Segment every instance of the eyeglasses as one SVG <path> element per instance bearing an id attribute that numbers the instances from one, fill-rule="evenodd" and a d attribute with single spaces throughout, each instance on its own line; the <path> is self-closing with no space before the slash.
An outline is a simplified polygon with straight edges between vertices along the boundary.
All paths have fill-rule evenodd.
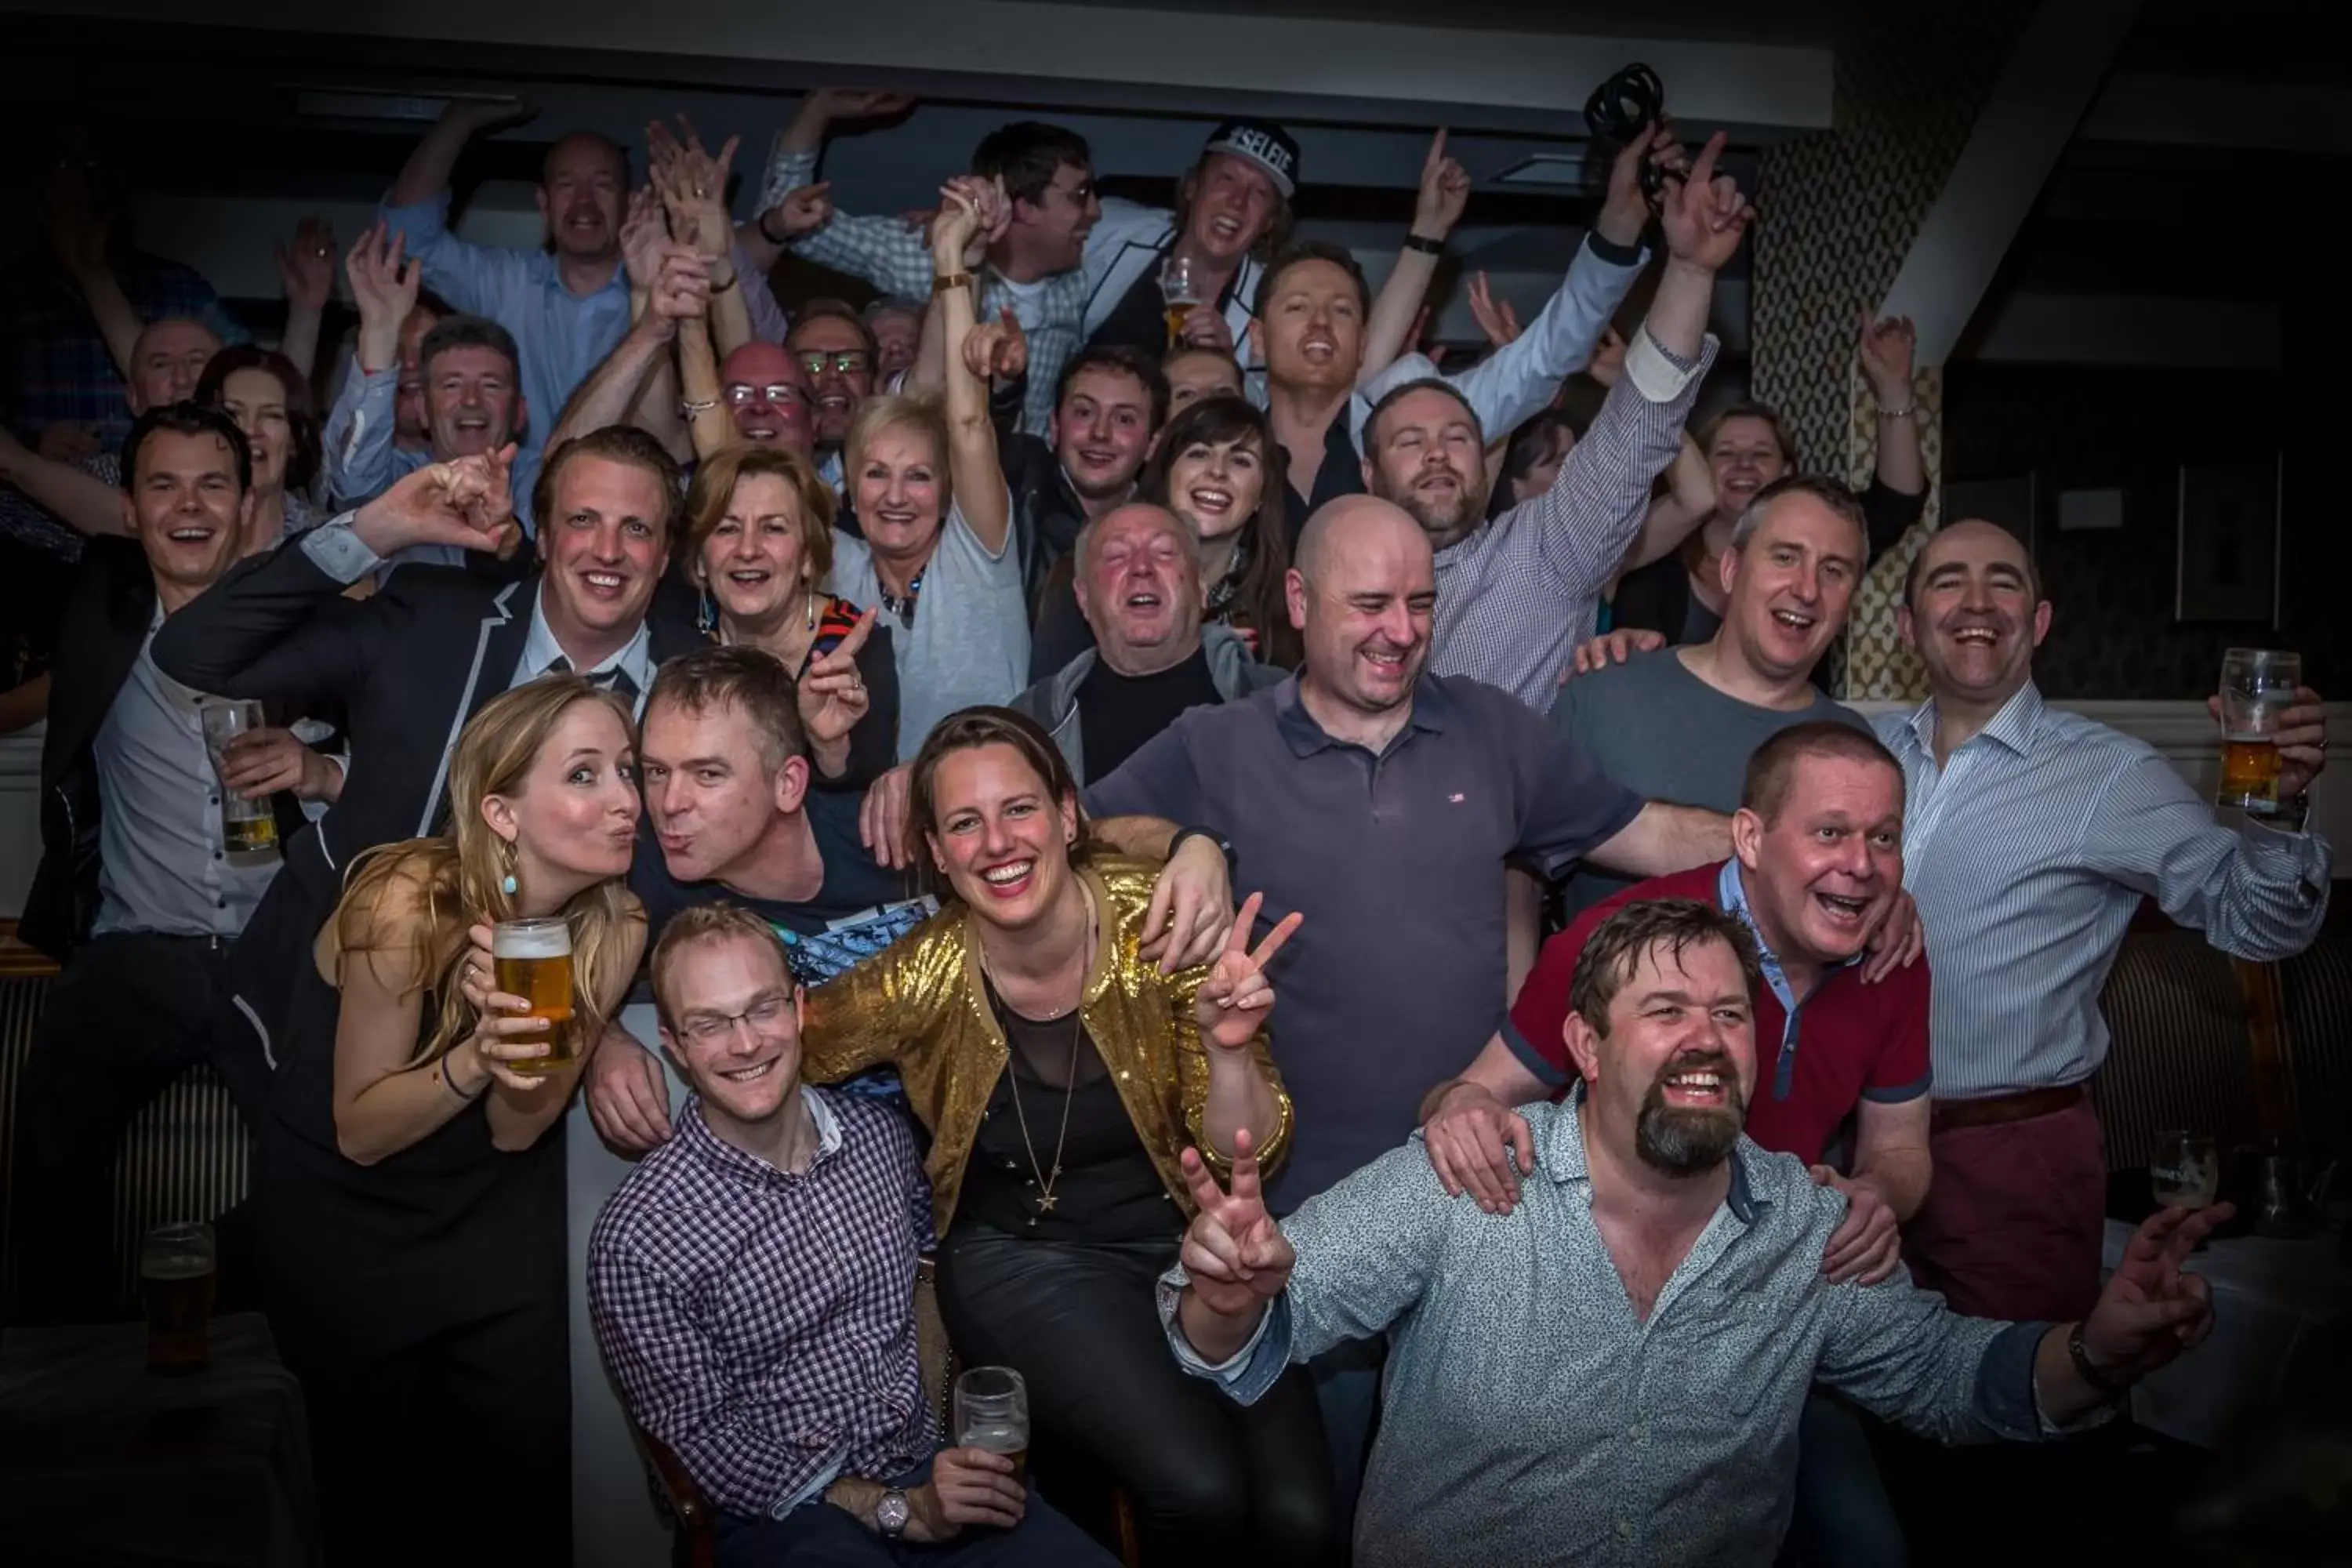
<path id="1" fill-rule="evenodd" d="M 757 1000 L 750 1008 L 737 1014 L 698 1013 L 684 1020 L 679 1031 L 697 1045 L 711 1046 L 721 1043 L 730 1037 L 737 1022 L 748 1024 L 755 1036 L 764 1036 L 775 1027 L 793 1004 L 790 995 L 771 994 Z"/>
<path id="2" fill-rule="evenodd" d="M 779 383 L 761 386 L 744 384 L 729 384 L 724 390 L 725 398 L 731 406 L 742 406 L 757 399 L 779 405 L 786 405 L 805 401 L 807 395 L 795 384 Z"/>
<path id="3" fill-rule="evenodd" d="M 823 374 L 829 368 L 836 374 L 848 374 L 862 372 L 869 367 L 869 357 L 864 351 L 844 351 L 833 353 L 812 351 L 800 353 L 797 357 L 807 373 L 813 376 Z"/>

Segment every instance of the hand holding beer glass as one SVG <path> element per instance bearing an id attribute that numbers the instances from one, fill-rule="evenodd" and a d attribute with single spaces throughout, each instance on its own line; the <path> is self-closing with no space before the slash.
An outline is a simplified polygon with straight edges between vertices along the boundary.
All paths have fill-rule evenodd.
<path id="1" fill-rule="evenodd" d="M 201 707 L 201 720 L 206 748 L 215 776 L 226 857 L 229 864 L 242 866 L 264 865 L 278 858 L 278 832 L 271 804 L 268 798 L 249 799 L 226 782 L 230 752 L 242 741 L 266 728 L 261 705 L 255 700 L 206 698 Z"/>
<path id="2" fill-rule="evenodd" d="M 484 1031 L 498 1037 L 499 1053 L 484 1052 L 485 1064 L 495 1073 L 501 1068 L 533 1081 L 570 1064 L 578 1053 L 573 1008 L 574 984 L 570 926 L 561 916 L 500 921 L 493 931 L 494 987 L 483 1011 Z M 525 1045 L 541 1047 L 536 1053 L 518 1058 L 504 1056 L 504 1048 Z M 477 1034 L 478 1050 L 483 1049 L 482 1034 Z"/>
<path id="3" fill-rule="evenodd" d="M 953 1392 L 953 1423 L 958 1446 L 981 1449 L 1013 1460 L 1014 1480 L 1025 1483 L 1025 1465 L 1030 1438 L 1030 1422 L 1024 1381 L 1017 1371 L 1005 1367 L 978 1367 L 968 1370 L 958 1378 Z"/>
<path id="4" fill-rule="evenodd" d="M 148 1365 L 151 1371 L 177 1373 L 199 1370 L 207 1360 L 207 1323 L 213 1310 L 215 1292 L 215 1248 L 211 1226 L 201 1222 L 159 1226 L 144 1237 L 141 1252 L 141 1294 L 149 1331 Z"/>
<path id="5" fill-rule="evenodd" d="M 1187 319 L 1202 301 L 1191 258 L 1172 251 L 1163 262 L 1160 274 L 1160 282 L 1164 300 L 1168 345 L 1171 350 L 1182 346 L 1186 342 L 1184 331 Z"/>
<path id="6" fill-rule="evenodd" d="M 2301 661 L 2295 653 L 2263 649 L 2232 648 L 2225 652 L 2219 700 L 2225 738 L 2218 805 L 2235 807 L 2252 816 L 2269 816 L 2278 813 L 2281 765 L 2278 735 L 2284 712 L 2297 701 Z"/>

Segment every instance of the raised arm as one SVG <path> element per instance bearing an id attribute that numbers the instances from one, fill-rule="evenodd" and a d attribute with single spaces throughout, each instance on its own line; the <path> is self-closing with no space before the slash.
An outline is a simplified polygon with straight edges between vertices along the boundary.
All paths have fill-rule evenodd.
<path id="1" fill-rule="evenodd" d="M 15 486 L 47 512 L 82 533 L 128 535 L 134 531 L 126 515 L 124 492 L 78 466 L 46 458 L 23 446 L 11 432 L 0 427 L 0 480 Z"/>
<path id="2" fill-rule="evenodd" d="M 446 103 L 437 120 L 412 151 L 385 200 L 393 207 L 415 206 L 431 201 L 446 192 L 458 158 L 473 137 L 499 129 L 526 123 L 538 115 L 537 106 L 511 97 L 488 99 L 454 99 Z"/>
<path id="3" fill-rule="evenodd" d="M 381 217 L 395 231 L 406 236 L 409 252 L 421 262 L 425 283 L 458 310 L 493 316 L 509 289 L 521 282 L 520 257 L 461 240 L 448 231 L 445 222 L 448 183 L 458 156 L 472 137 L 535 119 L 538 109 L 518 99 L 452 99 L 414 151 L 385 198 Z"/>
<path id="4" fill-rule="evenodd" d="M 321 321 L 332 287 L 337 246 L 331 224 L 316 216 L 300 218 L 289 245 L 273 242 L 273 252 L 287 302 L 286 324 L 280 337 L 279 351 L 308 380 L 313 374 Z"/>
<path id="5" fill-rule="evenodd" d="M 1445 155 L 1446 130 L 1436 131 L 1424 162 L 1409 235 L 1377 297 L 1366 329 L 1359 384 L 1370 384 L 1412 346 L 1408 337 L 1422 310 L 1445 241 L 1465 208 L 1471 183 L 1461 164 Z"/>
<path id="6" fill-rule="evenodd" d="M 1914 371 L 1916 331 L 1908 318 L 1892 318 L 1873 323 L 1865 314 L 1861 328 L 1858 353 L 1863 373 L 1872 388 L 1877 406 L 1876 479 L 1888 489 L 1906 497 L 1925 497 L 1927 478 L 1916 410 Z M 1873 551 L 1889 547 L 1894 541 L 1872 540 Z"/>
<path id="7" fill-rule="evenodd" d="M 735 438 L 735 430 L 724 397 L 707 317 L 686 319 L 679 323 L 676 347 L 680 381 L 681 406 L 697 458 L 706 461 Z"/>
<path id="8" fill-rule="evenodd" d="M 653 251 L 657 269 L 649 289 L 647 305 L 613 350 L 575 391 L 546 443 L 551 452 L 570 438 L 613 425 L 641 422 L 633 414 L 660 366 L 667 363 L 682 321 L 707 317 L 711 287 L 708 263 L 687 246 L 659 241 Z M 668 429 L 656 429 L 652 433 L 663 437 Z"/>
<path id="9" fill-rule="evenodd" d="M 887 292 L 919 296 L 927 289 L 931 276 L 930 247 L 922 234 L 896 216 L 860 216 L 835 213 L 821 227 L 789 241 L 795 253 L 815 263 L 866 279 Z M 914 101 L 906 96 L 866 89 L 820 89 L 808 94 L 775 146 L 761 197 L 763 216 L 797 189 L 812 184 L 823 142 L 835 124 L 846 121 L 885 117 L 901 112 Z"/>
<path id="10" fill-rule="evenodd" d="M 1179 1060 L 1190 1130 L 1201 1152 L 1216 1167 L 1228 1167 L 1244 1133 L 1265 1164 L 1274 1165 L 1286 1152 L 1293 1109 L 1271 1059 L 1265 1026 L 1276 996 L 1264 967 L 1304 921 L 1295 910 L 1277 924 L 1254 950 L 1249 942 L 1264 896 L 1254 892 L 1244 904 L 1213 970 L 1180 989 L 1180 1000 L 1189 994 L 1189 1019 L 1179 1018 Z"/>
<path id="11" fill-rule="evenodd" d="M 47 228 L 52 253 L 77 289 L 100 331 L 119 374 L 127 380 L 132 375 L 135 345 L 143 325 L 125 294 L 110 263 L 115 215 L 102 208 L 78 171 L 61 167 L 51 174 L 47 188 Z"/>
<path id="12" fill-rule="evenodd" d="M 942 205 L 932 244 L 934 278 L 941 279 L 961 276 L 968 280 L 961 286 L 938 290 L 933 308 L 940 311 L 946 378 L 946 411 L 950 444 L 949 461 L 957 509 L 990 556 L 999 555 L 1007 546 L 1012 511 L 989 410 L 988 387 L 965 363 L 965 340 L 974 332 L 975 286 L 963 268 L 965 248 L 985 223 L 979 182 L 955 181 L 942 187 Z"/>
<path id="13" fill-rule="evenodd" d="M 345 258 L 345 269 L 360 320 L 353 363 L 328 417 L 322 437 L 328 495 L 341 505 L 357 505 L 382 492 L 393 480 L 398 383 L 398 342 L 403 328 L 415 308 L 420 283 L 420 265 L 412 258 L 404 259 L 404 240 L 379 223 L 361 235 Z"/>

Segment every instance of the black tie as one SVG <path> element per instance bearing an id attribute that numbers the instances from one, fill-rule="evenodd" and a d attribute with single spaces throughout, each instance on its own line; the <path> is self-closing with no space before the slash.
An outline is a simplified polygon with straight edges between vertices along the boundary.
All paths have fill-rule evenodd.
<path id="1" fill-rule="evenodd" d="M 636 684 L 625 668 L 614 666 L 608 668 L 589 673 L 583 678 L 600 689 L 620 695 L 625 700 L 634 704 L 638 695 Z M 565 674 L 572 672 L 572 667 L 567 656 L 559 655 L 546 666 L 545 674 Z"/>

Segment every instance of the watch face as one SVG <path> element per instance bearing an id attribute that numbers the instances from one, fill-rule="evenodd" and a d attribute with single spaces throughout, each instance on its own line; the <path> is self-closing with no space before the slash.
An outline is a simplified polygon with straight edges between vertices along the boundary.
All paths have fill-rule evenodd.
<path id="1" fill-rule="evenodd" d="M 887 1491 L 877 1506 L 877 1523 L 883 1533 L 894 1537 L 902 1532 L 909 1519 L 909 1508 L 905 1493 L 896 1490 Z"/>

